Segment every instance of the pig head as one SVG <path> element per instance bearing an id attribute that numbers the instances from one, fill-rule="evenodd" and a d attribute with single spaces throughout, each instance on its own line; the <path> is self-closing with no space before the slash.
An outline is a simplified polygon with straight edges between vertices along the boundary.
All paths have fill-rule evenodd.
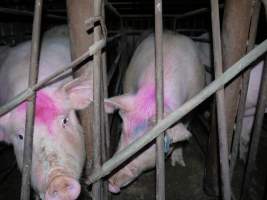
<path id="1" fill-rule="evenodd" d="M 118 109 L 119 114 L 123 121 L 122 128 L 122 132 L 117 152 L 121 151 L 132 142 L 143 135 L 155 125 L 155 114 L 156 112 L 154 70 L 155 64 L 154 41 L 154 35 L 150 35 L 138 46 L 130 62 L 123 85 L 125 94 L 105 100 L 105 108 L 106 112 L 111 113 Z M 164 105 L 165 115 L 167 115 L 197 93 L 204 85 L 204 72 L 203 67 L 200 63 L 194 43 L 187 37 L 169 32 L 165 32 L 163 36 L 164 76 Z M 121 187 L 124 187 L 138 177 L 142 172 L 155 167 L 155 144 L 153 143 L 144 148 L 142 152 L 137 155 L 132 157 L 127 164 L 112 175 L 109 179 L 109 190 L 115 193 L 119 192 Z M 172 143 L 178 142 L 188 139 L 191 135 L 182 122 L 178 122 L 167 130 L 165 137 L 166 155 L 172 151 Z M 183 165 L 182 150 L 178 149 L 172 158 L 176 159 L 173 163 L 177 162 Z"/>
<path id="2" fill-rule="evenodd" d="M 75 110 L 82 109 L 88 105 L 90 101 L 90 87 L 88 90 L 88 81 L 76 79 L 53 92 L 48 91 L 44 89 L 37 92 L 33 146 L 31 179 L 33 188 L 43 197 L 48 200 L 57 199 L 76 199 L 80 192 L 80 185 L 78 181 L 81 174 L 85 158 L 84 139 L 82 129 L 75 114 Z M 22 170 L 24 145 L 26 107 L 26 103 L 23 103 L 16 108 L 0 118 L 0 139 L 13 145 L 19 168 Z"/>
<path id="3" fill-rule="evenodd" d="M 84 77 L 81 77 L 76 79 L 66 78 L 52 84 L 38 91 L 36 97 L 35 121 L 34 128 L 31 179 L 31 184 L 34 190 L 39 194 L 42 199 L 51 200 L 74 200 L 79 196 L 81 188 L 79 180 L 83 168 L 85 157 L 85 152 L 83 131 L 76 116 L 75 111 L 87 107 L 92 99 L 92 81 Z M 30 60 L 30 43 L 26 42 L 16 47 L 10 49 L 8 56 L 1 67 L 0 76 L 1 89 L 0 96 L 1 104 L 3 104 L 27 87 L 28 72 L 28 68 Z M 24 145 L 26 113 L 27 103 L 24 102 L 6 114 L 0 117 L 0 140 L 13 145 L 19 168 L 22 170 Z M 45 78 L 59 68 L 57 67 L 63 67 L 70 62 L 70 56 L 68 42 L 68 38 L 62 35 L 61 36 L 59 31 L 57 36 L 49 35 L 42 40 L 40 60 L 39 80 Z"/>

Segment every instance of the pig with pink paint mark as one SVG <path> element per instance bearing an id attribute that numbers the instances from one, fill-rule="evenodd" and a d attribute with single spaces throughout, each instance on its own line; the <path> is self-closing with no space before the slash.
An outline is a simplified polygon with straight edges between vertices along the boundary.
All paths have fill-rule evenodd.
<path id="1" fill-rule="evenodd" d="M 132 142 L 143 135 L 152 128 L 155 123 L 156 102 L 155 101 L 155 78 L 154 74 L 155 64 L 154 35 L 152 34 L 142 41 L 135 51 L 128 67 L 124 81 L 124 94 L 119 96 L 113 97 L 105 100 L 105 108 L 106 112 L 111 113 L 118 109 L 123 122 L 122 132 L 117 152 L 121 151 Z M 193 41 L 185 36 L 166 31 L 163 35 L 164 89 L 164 111 L 166 116 L 180 106 L 200 91 L 204 86 L 204 69 L 199 60 L 197 51 Z M 122 187 L 127 185 L 139 176 L 142 172 L 155 167 L 155 144 L 151 144 L 141 153 L 132 158 L 125 166 L 114 173 L 109 179 L 109 190 L 114 193 L 118 193 Z M 166 131 L 166 143 L 173 143 L 185 140 L 189 138 L 191 134 L 187 129 L 185 124 L 180 121 Z M 181 149 L 175 149 L 172 153 L 172 164 L 179 163 L 184 165 Z M 172 151 L 172 145 L 170 145 L 170 151 Z"/>
<path id="2" fill-rule="evenodd" d="M 68 76 L 43 88 L 37 93 L 36 104 L 35 124 L 34 129 L 31 181 L 33 189 L 39 194 L 42 199 L 49 200 L 74 200 L 79 196 L 81 188 L 79 181 L 85 158 L 84 138 L 82 129 L 75 114 L 75 110 L 83 109 L 91 102 L 92 90 L 90 80 L 83 78 L 72 80 L 71 76 Z M 0 69 L 0 83 L 1 87 L 0 96 L 0 104 L 2 105 L 20 92 L 27 88 L 31 42 L 25 42 L 13 48 L 10 48 L 7 58 L 4 60 Z M 39 80 L 43 79 L 59 69 L 58 67 L 63 67 L 71 62 L 67 27 L 58 27 L 47 32 L 44 36 L 41 45 Z M 13 145 L 19 168 L 22 169 L 23 159 L 25 126 L 26 102 L 4 115 L 0 117 L 0 140 Z"/>

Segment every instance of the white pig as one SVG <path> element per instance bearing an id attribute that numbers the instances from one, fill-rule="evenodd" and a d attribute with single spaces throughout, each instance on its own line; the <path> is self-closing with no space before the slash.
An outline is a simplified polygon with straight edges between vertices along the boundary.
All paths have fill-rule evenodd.
<path id="1" fill-rule="evenodd" d="M 75 110 L 84 108 L 90 103 L 92 95 L 91 82 L 84 78 L 80 78 L 73 80 L 70 76 L 41 89 L 37 94 L 32 159 L 31 182 L 33 189 L 39 194 L 42 199 L 51 200 L 74 200 L 79 196 L 81 188 L 79 181 L 85 158 L 85 153 L 83 132 L 75 114 Z M 28 41 L 10 49 L 7 57 L 0 68 L 0 83 L 1 87 L 0 96 L 0 105 L 2 105 L 20 92 L 27 88 L 30 57 L 30 51 L 31 43 Z M 43 79 L 62 67 L 70 63 L 70 55 L 69 42 L 67 34 L 67 27 L 60 27 L 47 32 L 42 40 L 39 69 L 39 81 Z M 0 117 L 0 140 L 13 145 L 19 168 L 22 168 L 24 144 L 26 104 L 24 101 L 21 105 L 4 115 Z"/>
<path id="2" fill-rule="evenodd" d="M 105 108 L 108 113 L 112 113 L 119 108 L 119 113 L 123 121 L 122 133 L 117 151 L 120 151 L 139 137 L 145 134 L 155 123 L 155 78 L 154 74 L 155 62 L 154 35 L 152 34 L 137 46 L 127 70 L 123 85 L 125 94 L 107 99 L 105 101 Z M 169 32 L 163 33 L 164 93 L 164 104 L 165 116 L 176 109 L 202 89 L 204 85 L 204 69 L 199 60 L 196 48 L 194 42 L 186 36 Z M 155 144 L 145 149 L 145 151 L 131 159 L 129 163 L 110 177 L 109 182 L 109 190 L 115 193 L 119 192 L 121 187 L 125 186 L 131 182 L 136 178 L 144 171 L 155 167 Z M 166 134 L 172 143 L 188 139 L 191 134 L 180 120 L 179 122 L 167 130 Z M 172 156 L 173 163 L 177 162 L 184 163 L 181 159 L 182 154 L 181 149 L 176 149 Z"/>
<path id="3" fill-rule="evenodd" d="M 252 70 L 251 70 L 249 82 L 247 97 L 246 105 L 246 109 L 244 114 L 240 140 L 239 153 L 240 158 L 244 161 L 246 160 L 246 156 L 248 151 L 248 147 L 250 139 L 250 135 L 252 128 L 255 114 L 256 106 L 258 99 L 259 92 L 263 66 L 263 61 L 262 61 L 251 67 Z M 201 63 L 203 64 L 209 69 L 206 73 L 206 84 L 209 84 L 212 80 L 210 72 L 211 72 L 213 67 L 211 64 L 210 43 L 196 42 L 199 52 Z M 208 33 L 205 33 L 198 37 L 201 39 L 209 39 L 209 37 Z M 265 112 L 267 112 L 267 108 L 265 108 Z"/>

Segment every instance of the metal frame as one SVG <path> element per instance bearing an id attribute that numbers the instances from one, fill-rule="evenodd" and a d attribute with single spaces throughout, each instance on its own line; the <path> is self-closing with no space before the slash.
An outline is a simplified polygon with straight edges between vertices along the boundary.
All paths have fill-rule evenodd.
<path id="1" fill-rule="evenodd" d="M 165 200 L 165 175 L 163 145 L 164 131 L 173 124 L 217 91 L 218 105 L 218 110 L 221 115 L 218 116 L 219 122 L 219 128 L 220 148 L 223 188 L 223 195 L 224 199 L 231 200 L 230 178 L 228 159 L 228 152 L 225 119 L 223 104 L 223 100 L 222 87 L 237 76 L 240 72 L 244 70 L 255 60 L 267 51 L 267 39 L 251 51 L 222 74 L 222 68 L 216 69 L 216 79 L 194 97 L 163 119 L 163 69 L 162 40 L 162 0 L 155 0 L 155 28 L 156 72 L 157 104 L 157 124 L 148 132 L 142 137 L 135 141 L 101 165 L 101 144 L 103 148 L 103 138 L 108 147 L 108 135 L 100 137 L 103 131 L 107 131 L 108 127 L 107 123 L 107 119 L 103 112 L 103 97 L 107 97 L 107 78 L 105 75 L 105 55 L 101 55 L 101 49 L 105 47 L 106 42 L 105 35 L 101 36 L 101 26 L 94 26 L 94 43 L 89 50 L 63 69 L 56 72 L 37 84 L 38 64 L 38 55 L 41 19 L 42 4 L 42 0 L 36 0 L 34 18 L 30 73 L 29 80 L 29 88 L 18 95 L 11 101 L 0 108 L 0 115 L 4 114 L 26 100 L 28 101 L 25 142 L 23 170 L 23 181 L 21 200 L 27 200 L 30 196 L 30 177 L 32 146 L 32 139 L 34 120 L 35 98 L 37 90 L 45 86 L 51 81 L 68 72 L 90 56 L 94 54 L 94 70 L 93 74 L 94 82 L 94 144 L 96 144 L 94 150 L 94 171 L 86 180 L 87 185 L 93 184 L 93 198 L 97 200 L 105 198 L 102 188 L 100 179 L 108 174 L 118 167 L 130 157 L 136 153 L 142 148 L 157 138 L 157 199 Z M 212 8 L 214 47 L 215 63 L 221 67 L 221 56 L 219 20 L 218 12 L 219 8 L 218 2 L 211 0 Z M 257 108 L 256 125 L 253 134 L 257 136 L 253 138 L 251 149 L 257 149 L 259 130 L 262 124 L 263 111 L 260 110 L 266 105 L 266 93 L 267 84 L 263 80 L 262 90 Z M 95 17 L 103 17 L 103 2 L 100 0 L 95 0 Z M 250 177 L 252 167 L 255 160 L 254 150 L 250 151 L 248 170 L 248 177 Z M 266 63 L 263 78 L 266 81 Z M 105 130 L 100 127 L 105 126 Z"/>

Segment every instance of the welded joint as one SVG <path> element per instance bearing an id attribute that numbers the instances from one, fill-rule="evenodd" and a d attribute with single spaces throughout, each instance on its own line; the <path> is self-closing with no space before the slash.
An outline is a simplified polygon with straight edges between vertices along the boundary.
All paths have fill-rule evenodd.
<path id="1" fill-rule="evenodd" d="M 107 36 L 107 29 L 104 21 L 104 17 L 102 16 L 94 16 L 92 17 L 91 17 L 86 20 L 85 19 L 85 23 L 87 30 L 93 29 L 92 28 L 94 27 L 95 23 L 99 22 L 102 30 L 102 32 L 104 36 L 105 39 Z"/>

